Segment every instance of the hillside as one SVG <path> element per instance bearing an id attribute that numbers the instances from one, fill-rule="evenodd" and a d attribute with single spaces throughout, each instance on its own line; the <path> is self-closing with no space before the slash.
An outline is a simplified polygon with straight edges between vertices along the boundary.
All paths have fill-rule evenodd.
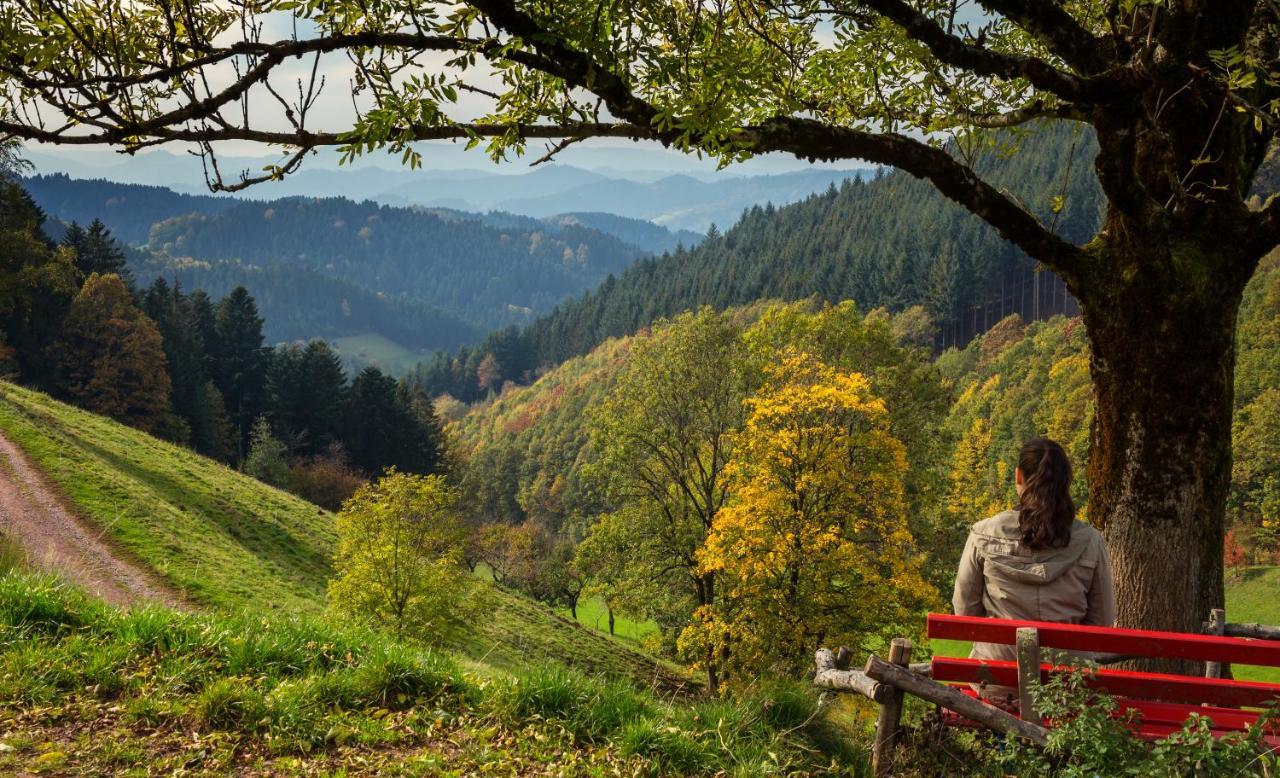
<path id="1" fill-rule="evenodd" d="M 534 320 L 516 338 L 497 332 L 481 343 L 459 350 L 456 360 L 442 356 L 420 366 L 417 379 L 433 394 L 447 393 L 467 401 L 478 399 L 474 368 L 486 352 L 495 354 L 505 379 L 521 382 L 539 371 L 586 352 L 609 337 L 627 336 L 659 318 L 706 305 L 722 309 L 763 300 L 854 300 L 864 311 L 883 306 L 896 310 L 923 304 L 936 324 L 944 325 L 983 300 L 1008 277 L 1029 275 L 1034 264 L 984 222 L 942 196 L 928 184 L 898 170 L 868 179 L 851 179 L 786 207 L 752 207 L 727 231 L 711 233 L 698 246 L 655 258 L 643 258 L 618 275 L 610 275 L 598 287 Z M 1101 194 L 1090 166 L 1097 147 L 1091 135 L 1064 124 L 1041 126 L 1036 131 L 988 138 L 990 144 L 971 150 L 979 170 L 992 182 L 1011 191 L 1070 240 L 1082 242 L 1091 236 L 1100 220 Z M 1048 275 L 1045 284 L 1057 291 L 1056 304 L 1041 307 L 1041 313 L 1061 312 L 1066 297 L 1060 283 Z M 1062 209 L 1053 213 L 1057 196 L 1062 196 Z"/>
<path id="2" fill-rule="evenodd" d="M 246 264 L 236 260 L 204 260 L 177 258 L 147 249 L 129 248 L 128 269 L 143 288 L 159 277 L 186 290 L 202 289 L 217 299 L 241 284 L 251 291 L 264 319 L 264 334 L 269 344 L 323 338 L 339 342 L 351 338 L 380 339 L 390 344 L 374 353 L 346 347 L 343 357 L 350 357 L 348 364 L 359 368 L 372 363 L 399 376 L 428 353 L 441 349 L 454 349 L 474 341 L 482 330 L 447 312 L 397 294 L 383 294 L 306 267 L 279 263 Z"/>
<path id="3" fill-rule="evenodd" d="M 18 445 L 64 495 L 74 509 L 111 542 L 197 606 L 222 610 L 314 615 L 322 610 L 330 556 L 335 540 L 331 513 L 197 455 L 107 419 L 72 408 L 33 391 L 0 382 L 0 433 Z M 578 626 L 521 596 L 495 587 L 489 619 L 453 640 L 452 648 L 489 666 L 513 670 L 537 662 L 552 662 L 611 677 L 627 677 L 669 688 L 687 683 L 680 674 L 620 642 Z"/>
<path id="4" fill-rule="evenodd" d="M 339 198 L 296 197 L 262 202 L 224 197 L 182 195 L 161 188 L 55 176 L 26 177 L 22 183 L 39 206 L 58 222 L 87 222 L 99 217 L 120 239 L 160 257 L 147 260 L 140 274 L 155 277 L 169 264 L 190 277 L 201 264 L 209 265 L 198 282 L 224 286 L 260 282 L 282 299 L 280 319 L 317 325 L 299 337 L 361 334 L 364 330 L 331 303 L 347 298 L 384 298 L 382 306 L 402 309 L 395 318 L 431 320 L 398 328 L 453 330 L 407 342 L 388 330 L 373 330 L 411 348 L 449 348 L 467 326 L 483 331 L 525 321 L 624 269 L 642 255 L 692 241 L 656 225 L 627 218 L 593 214 L 542 219 L 498 213 L 483 215 L 418 207 L 394 207 Z M 347 286 L 344 298 L 322 284 Z M 301 282 L 292 286 L 279 276 L 288 275 Z"/>
<path id="5" fill-rule="evenodd" d="M 533 322 L 524 336 L 532 364 L 554 363 L 587 350 L 605 337 L 627 334 L 660 316 L 704 305 L 723 308 L 765 298 L 796 300 L 814 295 L 828 301 L 852 299 L 865 309 L 882 305 L 897 309 L 923 303 L 939 321 L 952 317 L 1008 273 L 1029 266 L 1029 260 L 982 221 L 950 201 L 926 183 L 898 170 L 868 181 L 854 180 L 786 207 L 753 207 L 738 224 L 689 251 L 641 262 L 582 297 Z M 1015 137 L 1019 152 L 1010 156 L 1000 147 L 977 149 L 977 169 L 996 185 L 1008 189 L 1067 238 L 1080 243 L 1092 236 L 1100 220 L 1101 194 L 1091 170 L 1096 144 L 1092 137 L 1066 125 L 1053 125 Z M 1061 213 L 1052 214 L 1055 196 L 1065 198 Z M 1011 139 L 1002 136 L 998 142 L 1007 146 Z"/>
<path id="6" fill-rule="evenodd" d="M 510 677 L 489 678 L 437 651 L 395 642 L 380 634 L 340 629 L 309 618 L 255 613 L 236 615 L 185 614 L 157 608 L 120 612 L 46 578 L 0 570 L 0 719 L 0 770 L 6 774 L 395 775 L 639 775 L 810 774 L 831 769 L 850 773 L 865 769 L 863 756 L 838 737 L 813 692 L 794 685 L 775 685 L 731 701 L 691 701 L 657 696 L 629 686 L 542 665 Z"/>

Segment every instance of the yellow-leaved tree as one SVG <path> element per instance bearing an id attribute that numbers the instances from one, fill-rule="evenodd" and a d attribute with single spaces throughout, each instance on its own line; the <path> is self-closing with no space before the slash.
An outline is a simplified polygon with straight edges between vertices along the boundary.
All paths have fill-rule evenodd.
<path id="1" fill-rule="evenodd" d="M 909 632 L 922 606 L 935 600 L 937 591 L 922 578 L 919 556 L 906 524 L 903 478 L 907 466 L 902 444 L 889 433 L 887 410 L 861 374 L 838 371 L 806 353 L 787 348 L 765 371 L 763 387 L 745 402 L 747 417 L 728 469 L 735 499 L 719 512 L 697 559 L 703 571 L 717 573 L 721 596 L 711 605 L 700 608 L 680 639 L 691 655 L 716 654 L 730 677 L 744 679 L 771 672 L 795 676 L 809 666 L 818 644 L 873 645 L 889 633 Z"/>
<path id="2" fill-rule="evenodd" d="M 362 485 L 344 505 L 337 518 L 339 541 L 334 563 L 335 573 L 328 586 L 329 609 L 340 619 L 388 630 L 397 636 L 438 642 L 476 606 L 477 582 L 462 565 L 466 531 L 455 512 L 457 496 L 441 475 L 413 475 L 390 469 L 375 483 Z"/>

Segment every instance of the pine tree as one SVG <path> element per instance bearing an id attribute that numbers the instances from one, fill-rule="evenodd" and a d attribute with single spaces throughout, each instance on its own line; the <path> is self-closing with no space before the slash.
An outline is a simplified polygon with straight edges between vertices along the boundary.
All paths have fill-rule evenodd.
<path id="1" fill-rule="evenodd" d="M 442 464 L 441 443 L 438 432 L 419 419 L 401 398 L 395 380 L 373 367 L 366 367 L 354 380 L 347 394 L 343 442 L 353 465 L 372 476 L 391 466 L 407 472 L 428 473 L 438 470 Z"/>
<path id="2" fill-rule="evenodd" d="M 238 286 L 218 304 L 216 311 L 214 348 L 210 350 L 216 362 L 215 382 L 223 396 L 236 437 L 239 451 L 247 444 L 250 427 L 261 412 L 266 371 L 269 356 L 263 347 L 262 320 L 259 316 L 255 302 L 243 286 Z"/>
<path id="3" fill-rule="evenodd" d="M 146 431 L 155 431 L 170 423 L 170 386 L 160 332 L 152 321 L 136 306 L 122 281 L 117 276 L 92 274 L 76 297 L 64 321 L 59 350 L 66 382 L 66 393 L 73 401 L 94 412 L 108 415 Z"/>
<path id="4" fill-rule="evenodd" d="M 204 383 L 198 393 L 188 421 L 191 431 L 190 442 L 198 452 L 208 457 L 222 461 L 228 461 L 235 450 L 234 434 L 228 418 L 222 396 L 215 384 L 211 380 Z"/>
<path id="5" fill-rule="evenodd" d="M 161 333 L 172 386 L 172 404 L 175 413 L 194 427 L 197 406 L 203 399 L 201 395 L 207 381 L 205 345 L 198 329 L 190 299 L 184 294 L 176 282 L 172 288 L 161 278 L 156 278 L 143 295 L 142 308 L 156 324 Z"/>
<path id="6" fill-rule="evenodd" d="M 302 347 L 295 345 L 283 346 L 275 350 L 267 379 L 267 409 L 276 432 L 295 454 L 311 457 L 328 450 L 340 437 L 344 407 L 346 376 L 336 352 L 323 340 L 315 340 Z"/>
<path id="7" fill-rule="evenodd" d="M 86 279 L 94 273 L 103 274 L 114 274 L 120 277 L 127 286 L 132 286 L 132 278 L 126 267 L 126 256 L 104 223 L 95 218 L 87 230 L 74 223 L 67 230 L 63 243 L 75 251 L 75 266 Z"/>
<path id="8" fill-rule="evenodd" d="M 49 389 L 57 388 L 57 367 L 63 363 L 52 350 L 62 322 L 76 292 L 76 273 L 69 250 L 59 250 L 43 233 L 45 215 L 24 190 L 13 180 L 0 180 L 0 324 L 8 344 L 15 352 L 19 375 L 24 381 Z"/>

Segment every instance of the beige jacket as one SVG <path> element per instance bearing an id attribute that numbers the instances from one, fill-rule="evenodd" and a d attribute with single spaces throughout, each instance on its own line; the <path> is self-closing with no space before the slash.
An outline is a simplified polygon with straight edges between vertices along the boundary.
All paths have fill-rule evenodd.
<path id="1" fill-rule="evenodd" d="M 1022 547 L 1020 537 L 1018 513 L 1010 509 L 973 525 L 960 562 L 953 595 L 953 608 L 956 615 L 977 616 L 1111 627 L 1116 619 L 1111 568 L 1101 533 L 1093 527 L 1077 520 L 1073 525 L 1069 544 L 1064 548 L 1033 552 Z M 971 657 L 1014 660 L 1017 652 L 1012 646 L 975 643 Z"/>

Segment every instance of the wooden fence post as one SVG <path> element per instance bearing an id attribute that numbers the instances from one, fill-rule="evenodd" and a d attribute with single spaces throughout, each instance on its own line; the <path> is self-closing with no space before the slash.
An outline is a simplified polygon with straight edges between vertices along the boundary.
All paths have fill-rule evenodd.
<path id="1" fill-rule="evenodd" d="M 1211 609 L 1209 621 L 1206 631 L 1207 634 L 1220 636 L 1225 634 L 1225 630 L 1226 622 L 1224 609 Z M 1221 662 L 1205 662 L 1205 676 L 1208 678 L 1221 678 L 1223 674 L 1223 667 Z"/>
<path id="2" fill-rule="evenodd" d="M 1032 687 L 1040 682 L 1041 652 L 1038 630 L 1034 628 L 1017 628 L 1016 633 L 1016 649 L 1017 653 L 1019 706 L 1020 716 L 1023 720 L 1040 725 L 1044 722 L 1032 697 Z"/>
<path id="3" fill-rule="evenodd" d="M 890 687 L 893 691 L 881 705 L 872 752 L 873 771 L 875 776 L 888 776 L 890 768 L 890 755 L 898 736 L 903 704 L 904 692 L 896 687 Z M 891 643 L 889 654 L 889 661 L 904 668 L 909 668 L 913 647 L 912 642 L 905 638 L 894 638 Z"/>

